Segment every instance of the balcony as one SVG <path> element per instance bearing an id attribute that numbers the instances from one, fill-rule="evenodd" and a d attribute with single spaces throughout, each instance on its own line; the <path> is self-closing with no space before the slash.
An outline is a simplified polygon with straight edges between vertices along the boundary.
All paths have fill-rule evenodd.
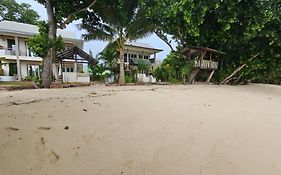
<path id="1" fill-rule="evenodd" d="M 6 56 L 4 55 L 9 56 L 16 56 L 16 51 L 11 49 L 0 49 L 0 56 Z M 20 51 L 19 56 L 31 57 L 35 57 L 33 56 L 34 54 L 30 52 L 30 55 L 29 53 L 28 55 L 26 51 Z"/>
<path id="2" fill-rule="evenodd" d="M 153 64 L 156 62 L 156 58 L 150 58 L 149 61 Z"/>
<path id="3" fill-rule="evenodd" d="M 0 49 L 0 56 L 11 55 L 15 56 L 16 55 L 15 51 L 12 50 Z"/>
<path id="4" fill-rule="evenodd" d="M 14 50 L 4 49 L 0 49 L 0 57 L 4 57 L 8 60 L 14 60 L 18 59 L 16 57 L 16 52 Z M 42 58 L 31 55 L 31 57 L 29 54 L 28 56 L 26 51 L 22 51 L 20 53 L 19 52 L 20 60 L 25 61 L 42 61 Z"/>
<path id="5" fill-rule="evenodd" d="M 214 70 L 218 69 L 218 62 L 206 60 L 201 61 L 203 62 L 199 61 L 195 61 L 195 65 L 194 66 L 195 68 L 206 69 L 210 69 Z"/>

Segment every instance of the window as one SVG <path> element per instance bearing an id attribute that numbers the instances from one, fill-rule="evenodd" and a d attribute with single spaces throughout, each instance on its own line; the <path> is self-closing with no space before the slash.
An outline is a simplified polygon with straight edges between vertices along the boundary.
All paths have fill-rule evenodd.
<path id="1" fill-rule="evenodd" d="M 28 48 L 28 44 L 29 43 L 25 42 L 26 50 L 26 56 L 30 57 L 34 57 L 35 54 Z"/>
<path id="2" fill-rule="evenodd" d="M 13 76 L 17 74 L 17 64 L 15 63 L 9 63 L 9 76 Z"/>
<path id="3" fill-rule="evenodd" d="M 40 70 L 38 65 L 27 65 L 28 72 L 28 76 L 34 77 L 38 76 L 36 77 L 39 77 L 39 70 Z"/>
<path id="4" fill-rule="evenodd" d="M 72 67 L 63 67 L 62 70 L 64 72 L 74 72 L 74 68 Z"/>
<path id="5" fill-rule="evenodd" d="M 149 56 L 145 55 L 144 58 L 145 59 L 149 59 Z"/>
<path id="6" fill-rule="evenodd" d="M 14 52 L 15 48 L 15 40 L 13 39 L 7 39 L 7 46 L 8 50 L 13 50 Z"/>
<path id="7" fill-rule="evenodd" d="M 125 52 L 124 57 L 124 62 L 128 62 L 128 56 Z"/>
<path id="8" fill-rule="evenodd" d="M 143 59 L 143 55 L 139 55 L 139 59 Z"/>

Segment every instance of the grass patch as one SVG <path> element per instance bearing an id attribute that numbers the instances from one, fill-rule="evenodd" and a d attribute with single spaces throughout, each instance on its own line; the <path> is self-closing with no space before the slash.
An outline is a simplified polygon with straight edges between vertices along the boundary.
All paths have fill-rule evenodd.
<path id="1" fill-rule="evenodd" d="M 34 89 L 32 82 L 28 81 L 18 81 L 14 82 L 0 82 L 0 90 L 6 90 L 10 91 L 17 90 L 30 89 Z"/>
<path id="2" fill-rule="evenodd" d="M 0 86 L 21 86 L 25 87 L 28 86 L 32 86 L 33 88 L 32 82 L 26 81 L 18 81 L 14 82 L 0 82 Z"/>

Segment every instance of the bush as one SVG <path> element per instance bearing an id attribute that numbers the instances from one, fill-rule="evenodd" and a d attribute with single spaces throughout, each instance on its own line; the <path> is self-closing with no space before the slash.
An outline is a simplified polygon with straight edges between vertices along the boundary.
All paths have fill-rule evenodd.
<path id="1" fill-rule="evenodd" d="M 23 79 L 26 81 L 36 81 L 36 82 L 40 81 L 39 77 L 35 76 L 27 76 Z"/>

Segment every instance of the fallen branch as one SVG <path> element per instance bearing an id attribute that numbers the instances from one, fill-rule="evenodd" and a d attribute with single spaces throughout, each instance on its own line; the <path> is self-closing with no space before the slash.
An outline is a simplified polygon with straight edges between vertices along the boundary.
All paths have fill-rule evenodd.
<path id="1" fill-rule="evenodd" d="M 234 76 L 246 66 L 246 64 L 242 64 L 244 65 L 240 66 L 231 73 L 233 74 L 230 75 L 221 82 L 220 85 L 224 85 L 228 83 Z"/>

